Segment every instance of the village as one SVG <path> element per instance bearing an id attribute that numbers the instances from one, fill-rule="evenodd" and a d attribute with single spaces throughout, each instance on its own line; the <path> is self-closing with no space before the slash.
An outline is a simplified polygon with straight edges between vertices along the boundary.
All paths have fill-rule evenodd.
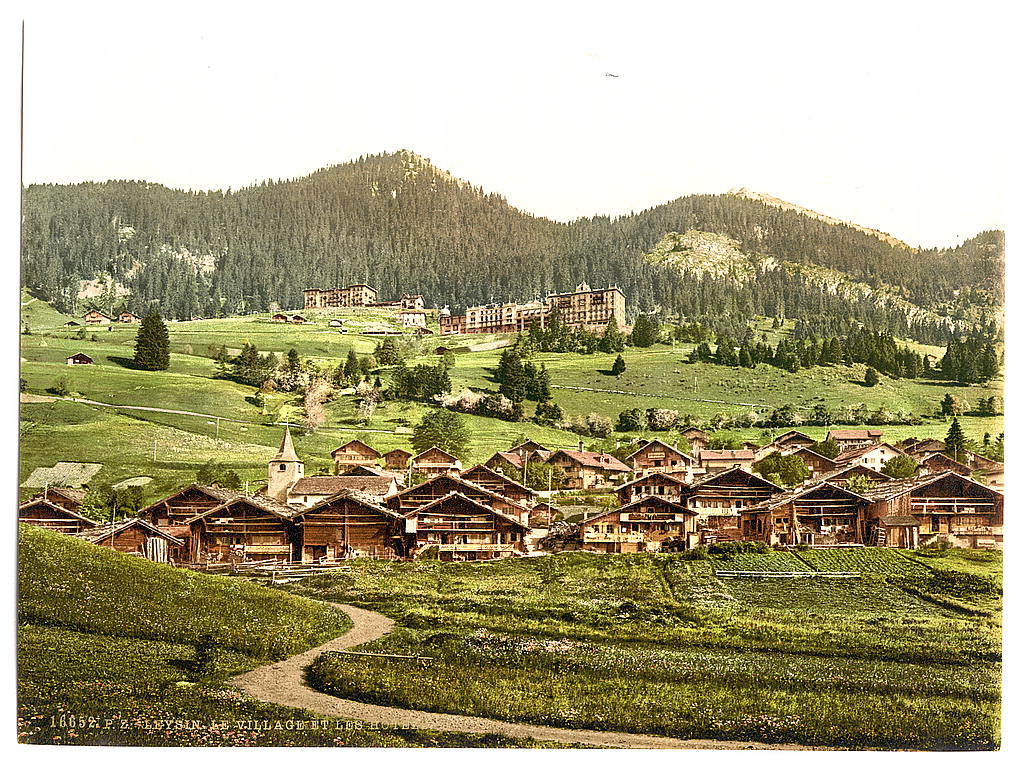
<path id="1" fill-rule="evenodd" d="M 354 558 L 401 560 L 430 556 L 447 561 L 473 561 L 542 554 L 558 548 L 606 553 L 677 552 L 729 541 L 763 542 L 771 547 L 874 547 L 915 548 L 939 542 L 963 548 L 1000 549 L 1003 541 L 1002 465 L 970 452 L 962 464 L 944 455 L 941 440 L 889 444 L 878 429 L 834 429 L 827 434 L 842 450 L 834 460 L 810 450 L 815 440 L 793 429 L 763 447 L 750 443 L 740 450 L 708 450 L 708 434 L 694 427 L 680 433 L 686 449 L 658 440 L 646 441 L 624 460 L 579 448 L 551 450 L 532 440 L 495 454 L 486 462 L 465 469 L 458 458 L 435 446 L 417 455 L 400 448 L 382 454 L 362 440 L 351 440 L 332 451 L 335 474 L 307 476 L 286 425 L 277 454 L 268 462 L 266 484 L 253 494 L 193 483 L 139 510 L 134 517 L 102 523 L 82 514 L 83 489 L 51 487 L 19 506 L 19 521 L 59 531 L 99 545 L 156 561 L 197 567 L 229 563 L 334 563 Z M 800 457 L 811 477 L 795 488 L 784 488 L 753 472 L 753 463 L 772 454 Z M 567 524 L 552 495 L 567 491 L 601 491 L 615 498 L 616 506 Z M 528 464 L 539 464 L 560 472 L 561 487 L 537 491 L 524 484 Z M 881 471 L 887 461 L 902 454 L 919 464 L 915 476 L 895 480 Z"/>

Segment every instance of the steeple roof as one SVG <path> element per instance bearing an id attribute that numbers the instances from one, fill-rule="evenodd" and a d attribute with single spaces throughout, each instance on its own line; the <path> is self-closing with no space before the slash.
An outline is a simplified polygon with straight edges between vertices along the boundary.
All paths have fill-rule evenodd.
<path id="1" fill-rule="evenodd" d="M 275 462 L 280 461 L 292 461 L 299 462 L 300 460 L 295 452 L 289 428 L 286 424 L 278 454 L 271 460 Z"/>

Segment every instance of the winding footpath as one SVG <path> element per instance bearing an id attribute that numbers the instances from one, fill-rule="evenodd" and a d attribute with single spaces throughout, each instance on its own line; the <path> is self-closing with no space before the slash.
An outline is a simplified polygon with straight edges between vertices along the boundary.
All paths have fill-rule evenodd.
<path id="1" fill-rule="evenodd" d="M 651 735 L 568 729 L 502 721 L 470 716 L 444 714 L 382 706 L 342 699 L 313 689 L 305 683 L 304 671 L 321 653 L 348 649 L 381 638 L 394 628 L 393 620 L 374 612 L 343 604 L 330 604 L 349 615 L 354 626 L 343 635 L 320 646 L 282 661 L 263 666 L 230 679 L 229 683 L 256 699 L 340 719 L 377 723 L 402 728 L 498 735 L 571 744 L 625 748 L 698 749 L 811 749 L 801 745 L 709 740 L 687 740 Z"/>

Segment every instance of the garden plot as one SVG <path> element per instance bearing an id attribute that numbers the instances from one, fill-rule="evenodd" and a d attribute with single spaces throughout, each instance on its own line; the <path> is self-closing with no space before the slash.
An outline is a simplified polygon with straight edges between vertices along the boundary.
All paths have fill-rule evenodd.
<path id="1" fill-rule="evenodd" d="M 57 462 L 53 467 L 37 467 L 22 484 L 22 487 L 31 488 L 39 488 L 52 486 L 77 487 L 84 485 L 103 468 L 103 464 L 93 463 L 65 462 Z"/>

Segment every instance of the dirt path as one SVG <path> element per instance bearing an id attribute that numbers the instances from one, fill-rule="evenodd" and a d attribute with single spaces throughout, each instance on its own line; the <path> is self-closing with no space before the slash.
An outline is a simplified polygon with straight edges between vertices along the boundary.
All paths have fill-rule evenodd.
<path id="1" fill-rule="evenodd" d="M 264 666 L 232 678 L 229 682 L 252 697 L 284 706 L 293 707 L 336 718 L 384 724 L 404 728 L 484 734 L 488 733 L 562 743 L 625 748 L 714 749 L 811 749 L 801 745 L 773 745 L 748 742 L 701 740 L 686 740 L 650 735 L 568 729 L 508 722 L 469 716 L 434 713 L 368 704 L 343 699 L 313 690 L 303 680 L 304 669 L 322 652 L 347 649 L 380 638 L 392 630 L 394 622 L 381 614 L 343 604 L 332 604 L 350 617 L 355 625 L 347 633 L 323 645 L 279 662 Z"/>

